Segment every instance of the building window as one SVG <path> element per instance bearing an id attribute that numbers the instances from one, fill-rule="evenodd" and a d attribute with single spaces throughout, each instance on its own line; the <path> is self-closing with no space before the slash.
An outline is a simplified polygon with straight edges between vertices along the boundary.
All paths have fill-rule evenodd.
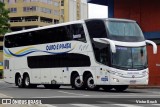
<path id="1" fill-rule="evenodd" d="M 52 0 L 39 0 L 40 2 L 48 4 L 52 4 Z"/>
<path id="2" fill-rule="evenodd" d="M 54 24 L 58 24 L 59 22 L 59 20 L 55 19 L 54 20 Z"/>
<path id="3" fill-rule="evenodd" d="M 38 2 L 40 0 L 31 0 L 31 2 Z"/>
<path id="4" fill-rule="evenodd" d="M 17 0 L 8 0 L 8 4 L 13 4 L 17 2 Z"/>
<path id="5" fill-rule="evenodd" d="M 10 13 L 16 13 L 17 12 L 17 8 L 9 8 L 8 11 L 9 9 Z"/>
<path id="6" fill-rule="evenodd" d="M 54 10 L 54 15 L 58 16 L 59 14 L 59 10 Z"/>
<path id="7" fill-rule="evenodd" d="M 61 6 L 64 6 L 64 0 L 61 0 Z"/>
<path id="8" fill-rule="evenodd" d="M 40 10 L 41 12 L 51 14 L 52 12 L 52 10 L 47 8 L 40 7 Z"/>
<path id="9" fill-rule="evenodd" d="M 38 7 L 36 6 L 31 6 L 29 7 L 23 7 L 23 11 L 25 12 L 38 11 Z"/>
<path id="10" fill-rule="evenodd" d="M 64 9 L 61 9 L 61 15 L 64 15 Z"/>
<path id="11" fill-rule="evenodd" d="M 57 7 L 59 6 L 59 2 L 55 1 L 54 2 L 54 6 Z"/>
<path id="12" fill-rule="evenodd" d="M 32 0 L 22 0 L 25 2 L 30 2 Z"/>

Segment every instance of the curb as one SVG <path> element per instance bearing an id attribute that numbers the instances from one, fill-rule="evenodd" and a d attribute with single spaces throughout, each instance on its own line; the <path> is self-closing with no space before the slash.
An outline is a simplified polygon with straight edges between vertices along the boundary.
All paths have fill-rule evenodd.
<path id="1" fill-rule="evenodd" d="M 130 89 L 160 89 L 160 86 L 129 86 Z"/>

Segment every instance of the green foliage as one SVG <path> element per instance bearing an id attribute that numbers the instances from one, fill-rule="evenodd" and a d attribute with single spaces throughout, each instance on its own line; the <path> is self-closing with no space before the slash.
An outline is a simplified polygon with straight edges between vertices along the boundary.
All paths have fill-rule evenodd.
<path id="1" fill-rule="evenodd" d="M 9 11 L 5 9 L 5 6 L 4 8 L 5 4 L 1 2 L 0 3 L 0 35 L 2 35 L 9 31 L 10 24 L 8 23 L 9 17 L 8 15 Z"/>

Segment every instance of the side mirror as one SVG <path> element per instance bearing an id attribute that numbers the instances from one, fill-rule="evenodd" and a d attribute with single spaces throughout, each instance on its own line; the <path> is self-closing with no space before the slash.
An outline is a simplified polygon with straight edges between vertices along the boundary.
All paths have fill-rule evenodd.
<path id="1" fill-rule="evenodd" d="M 153 41 L 147 40 L 146 39 L 146 43 L 151 44 L 153 47 L 153 53 L 156 54 L 157 54 L 157 46 Z"/>
<path id="2" fill-rule="evenodd" d="M 94 38 L 92 39 L 96 42 L 107 44 L 110 44 L 111 49 L 112 53 L 116 53 L 116 48 L 115 43 L 111 40 L 104 38 Z"/>

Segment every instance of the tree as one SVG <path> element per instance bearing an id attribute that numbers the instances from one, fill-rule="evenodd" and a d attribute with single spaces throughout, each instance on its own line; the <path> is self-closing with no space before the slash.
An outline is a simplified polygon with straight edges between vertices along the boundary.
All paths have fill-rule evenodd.
<path id="1" fill-rule="evenodd" d="M 5 9 L 5 4 L 2 2 L 0 2 L 0 35 L 4 35 L 5 33 L 9 31 L 10 24 L 8 23 L 9 17 L 8 15 L 9 11 Z"/>

